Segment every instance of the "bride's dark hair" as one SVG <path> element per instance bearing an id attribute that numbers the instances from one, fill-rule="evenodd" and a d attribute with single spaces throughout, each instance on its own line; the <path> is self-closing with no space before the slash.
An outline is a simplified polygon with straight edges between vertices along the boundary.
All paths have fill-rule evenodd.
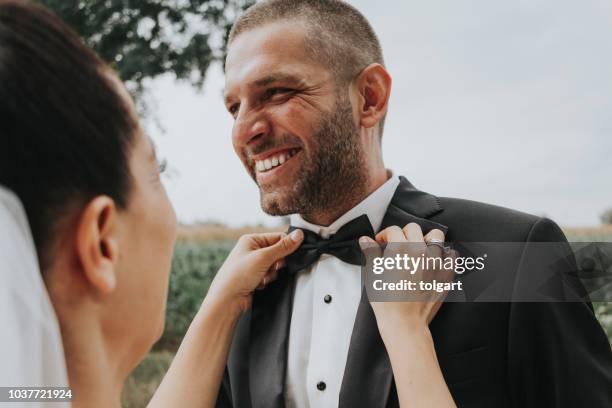
<path id="1" fill-rule="evenodd" d="M 55 226 L 69 214 L 77 213 L 90 198 L 103 194 L 112 197 L 119 208 L 125 208 L 130 188 L 129 155 L 137 123 L 124 98 L 119 94 L 116 81 L 112 79 L 110 68 L 93 53 L 67 25 L 45 8 L 25 2 L 0 0 L 0 183 L 13 191 L 23 202 L 32 230 L 42 268 L 46 267 L 48 251 L 55 235 Z"/>

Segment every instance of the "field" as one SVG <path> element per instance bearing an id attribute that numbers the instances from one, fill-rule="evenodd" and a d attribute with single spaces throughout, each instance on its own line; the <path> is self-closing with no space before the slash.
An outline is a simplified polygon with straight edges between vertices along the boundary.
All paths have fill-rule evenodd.
<path id="1" fill-rule="evenodd" d="M 188 227 L 182 226 L 179 232 L 179 239 L 175 248 L 170 279 L 165 331 L 162 337 L 147 357 L 134 371 L 128 379 L 124 390 L 122 403 L 125 408 L 140 408 L 145 406 L 168 368 L 180 341 L 201 303 L 216 272 L 240 235 L 251 232 L 262 231 L 262 228 L 229 229 L 222 226 Z M 570 241 L 585 241 L 612 242 L 612 226 L 598 228 L 568 228 L 564 230 Z M 599 319 L 612 343 L 612 303 L 596 303 L 594 306 Z"/>

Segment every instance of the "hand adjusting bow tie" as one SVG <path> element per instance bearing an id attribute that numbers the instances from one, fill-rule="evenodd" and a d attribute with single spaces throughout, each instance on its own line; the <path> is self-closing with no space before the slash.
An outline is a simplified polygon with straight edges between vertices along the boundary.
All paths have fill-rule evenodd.
<path id="1" fill-rule="evenodd" d="M 301 246 L 293 253 L 286 257 L 286 265 L 289 273 L 294 273 L 306 268 L 318 260 L 322 253 L 329 254 L 336 257 L 345 262 L 356 265 L 362 265 L 362 252 L 357 239 L 364 236 L 374 237 L 374 232 L 367 216 L 364 214 L 341 227 L 336 234 L 331 235 L 328 239 L 321 238 L 318 234 L 308 230 L 302 229 L 304 233 L 304 240 Z M 298 228 L 291 226 L 289 229 L 289 233 Z"/>

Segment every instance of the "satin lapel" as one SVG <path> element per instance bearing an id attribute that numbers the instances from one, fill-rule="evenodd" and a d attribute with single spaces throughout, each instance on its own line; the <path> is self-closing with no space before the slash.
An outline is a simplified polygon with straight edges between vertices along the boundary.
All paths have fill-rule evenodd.
<path id="1" fill-rule="evenodd" d="M 407 224 L 413 222 L 419 224 L 422 230 L 424 235 L 433 229 L 439 229 L 446 234 L 448 229 L 445 225 L 426 219 L 415 216 L 407 212 L 397 205 L 392 202 L 389 206 L 381 225 L 381 230 L 393 225 L 403 227 Z"/>
<path id="2" fill-rule="evenodd" d="M 381 408 L 386 406 L 393 377 L 390 362 L 383 342 L 378 332 L 376 321 L 364 288 L 358 308 L 351 340 L 339 398 L 339 408 L 351 408 L 358 407 Z"/>
<path id="3" fill-rule="evenodd" d="M 286 270 L 280 270 L 278 279 L 272 283 L 264 290 L 256 291 L 253 299 L 249 349 L 249 380 L 252 408 L 280 408 L 285 406 L 284 399 L 285 377 L 287 362 L 287 349 L 293 297 L 295 274 L 289 274 Z"/>
<path id="4" fill-rule="evenodd" d="M 365 288 L 363 288 L 351 338 L 347 360 L 340 395 L 339 407 L 346 408 L 358 407 L 381 408 L 387 405 L 393 379 L 391 364 L 383 342 L 380 336 L 374 314 L 366 294 Z M 403 226 L 411 222 L 415 222 L 420 225 L 425 234 L 436 227 L 446 233 L 448 228 L 441 224 L 425 219 L 443 210 L 436 196 L 415 189 L 404 177 L 400 177 L 400 183 L 387 210 L 381 226 L 381 230 L 392 225 Z"/>

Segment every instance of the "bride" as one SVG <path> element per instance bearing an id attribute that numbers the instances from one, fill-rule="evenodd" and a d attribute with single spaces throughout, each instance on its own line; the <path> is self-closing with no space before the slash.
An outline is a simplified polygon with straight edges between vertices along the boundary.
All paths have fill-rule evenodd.
<path id="1" fill-rule="evenodd" d="M 3 334 L 3 354 L 14 353 L 0 375 L 1 381 L 58 381 L 44 385 L 71 385 L 74 407 L 119 406 L 124 381 L 163 332 L 169 270 L 176 233 L 176 217 L 160 179 L 160 166 L 152 143 L 139 126 L 133 102 L 113 71 L 88 49 L 70 29 L 46 9 L 24 2 L 0 0 L 0 169 L 2 237 L 0 247 L 4 269 L 0 269 L 3 288 L 2 302 L 17 296 L 30 306 L 3 310 L 4 318 L 25 330 Z M 217 274 L 167 374 L 149 405 L 153 407 L 214 407 L 235 325 L 243 312 L 249 308 L 253 291 L 274 281 L 287 255 L 298 249 L 304 234 L 298 229 L 291 234 L 275 233 L 246 235 L 240 239 Z M 426 385 L 429 395 L 411 396 L 413 402 L 426 397 L 439 406 L 453 406 L 438 366 L 432 344 L 419 344 L 424 353 L 412 356 L 408 362 L 397 362 L 406 347 L 390 347 L 390 352 L 396 378 L 416 378 L 409 386 Z M 385 315 L 397 316 L 402 306 L 430 321 L 436 309 L 435 304 L 391 305 L 375 307 L 378 319 Z M 35 316 L 46 330 L 31 331 L 28 327 L 36 325 Z M 36 351 L 37 341 L 44 343 L 45 352 Z M 400 396 L 411 394 L 399 383 Z M 35 386 L 42 384 L 18 383 L 5 385 Z M 35 371 L 54 370 L 46 376 Z M 34 312 L 35 306 L 46 313 Z"/>

